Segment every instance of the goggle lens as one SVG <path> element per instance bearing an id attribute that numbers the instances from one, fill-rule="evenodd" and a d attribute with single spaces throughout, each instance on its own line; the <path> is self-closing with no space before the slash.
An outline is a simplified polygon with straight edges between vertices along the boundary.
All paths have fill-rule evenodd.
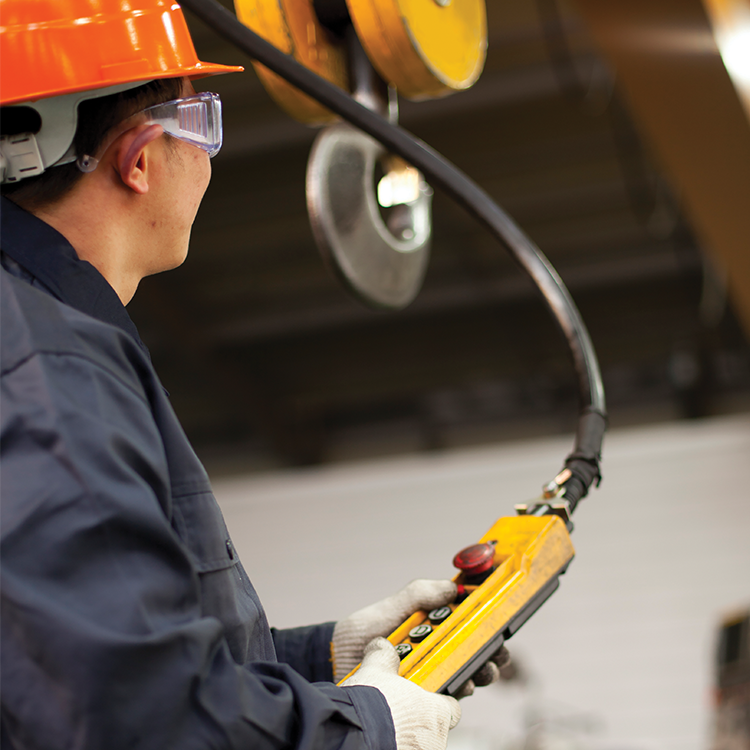
<path id="1" fill-rule="evenodd" d="M 187 97 L 152 106 L 144 110 L 148 120 L 161 125 L 165 132 L 178 139 L 183 140 L 204 150 L 212 157 L 216 155 L 222 146 L 223 136 L 221 101 L 218 93 L 202 92 Z"/>

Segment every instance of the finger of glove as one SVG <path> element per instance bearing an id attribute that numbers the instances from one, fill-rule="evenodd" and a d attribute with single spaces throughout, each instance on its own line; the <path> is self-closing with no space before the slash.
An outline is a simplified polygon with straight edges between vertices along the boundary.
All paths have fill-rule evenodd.
<path id="1" fill-rule="evenodd" d="M 497 665 L 498 668 L 501 668 L 507 665 L 511 662 L 511 656 L 507 648 L 503 645 L 490 659 L 491 662 Z"/>
<path id="2" fill-rule="evenodd" d="M 364 652 L 362 661 L 358 669 L 341 684 L 345 687 L 359 685 L 373 685 L 378 686 L 384 678 L 397 677 L 400 661 L 394 647 L 385 638 L 376 638 L 368 644 Z"/>
<path id="3" fill-rule="evenodd" d="M 458 700 L 471 696 L 474 692 L 475 688 L 475 684 L 473 680 L 469 679 L 454 693 L 454 697 Z"/>
<path id="4" fill-rule="evenodd" d="M 483 687 L 491 684 L 499 680 L 500 675 L 498 665 L 493 661 L 488 661 L 485 665 L 478 670 L 472 677 L 472 680 L 477 687 Z"/>
<path id="5" fill-rule="evenodd" d="M 391 603 L 394 608 L 394 612 L 398 611 L 399 617 L 399 622 L 406 617 L 421 609 L 427 610 L 442 606 L 454 600 L 457 593 L 456 583 L 449 580 L 438 580 L 418 579 L 411 582 L 399 592 L 391 598 Z"/>
<path id="6" fill-rule="evenodd" d="M 364 647 L 375 637 L 388 635 L 409 616 L 414 612 L 426 606 L 439 606 L 455 597 L 456 588 L 454 582 L 442 580 L 438 581 L 421 580 L 413 582 L 396 594 L 360 610 L 335 625 L 332 639 L 334 663 L 334 677 L 337 682 L 351 671 L 362 659 Z M 441 603 L 434 605 L 434 600 Z"/>
<path id="7" fill-rule="evenodd" d="M 393 645 L 385 638 L 379 637 L 372 640 L 365 649 L 360 670 L 367 668 L 373 668 L 385 671 L 392 674 L 397 674 L 400 662 L 398 655 Z"/>
<path id="8" fill-rule="evenodd" d="M 493 658 L 482 667 L 453 694 L 459 700 L 471 696 L 477 687 L 483 687 L 494 683 L 498 681 L 500 677 L 500 670 Z"/>
<path id="9" fill-rule="evenodd" d="M 440 580 L 418 579 L 413 581 L 396 594 L 372 605 L 359 613 L 355 613 L 361 620 L 368 619 L 372 621 L 371 627 L 378 627 L 379 631 L 371 632 L 371 637 L 389 634 L 408 617 L 418 610 L 430 610 L 444 605 L 454 600 L 457 593 L 456 583 L 449 580 Z"/>

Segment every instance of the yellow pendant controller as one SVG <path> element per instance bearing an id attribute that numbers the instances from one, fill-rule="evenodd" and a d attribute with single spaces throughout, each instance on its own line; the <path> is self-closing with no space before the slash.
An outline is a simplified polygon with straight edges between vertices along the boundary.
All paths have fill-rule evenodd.
<path id="1" fill-rule="evenodd" d="M 420 611 L 413 614 L 389 636 L 401 659 L 399 673 L 429 691 L 453 694 L 512 636 L 558 587 L 560 575 L 565 572 L 575 553 L 565 521 L 556 515 L 501 517 L 477 543 L 459 552 L 454 559 L 454 564 L 461 571 L 454 579 L 458 587 L 458 596 L 455 602 L 428 612 Z"/>

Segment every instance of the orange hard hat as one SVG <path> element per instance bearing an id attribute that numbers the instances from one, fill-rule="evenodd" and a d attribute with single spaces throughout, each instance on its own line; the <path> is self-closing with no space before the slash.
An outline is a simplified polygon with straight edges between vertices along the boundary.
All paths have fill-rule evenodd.
<path id="1" fill-rule="evenodd" d="M 197 78 L 222 73 L 242 71 L 242 67 L 202 62 L 198 59 L 181 7 L 172 0 L 0 0 L 0 104 L 6 105 L 123 84 L 175 77 Z"/>

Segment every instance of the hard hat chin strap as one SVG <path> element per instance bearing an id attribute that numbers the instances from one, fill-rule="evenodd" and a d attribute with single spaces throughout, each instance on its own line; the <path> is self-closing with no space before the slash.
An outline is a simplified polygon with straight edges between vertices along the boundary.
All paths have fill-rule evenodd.
<path id="1" fill-rule="evenodd" d="M 43 161 L 35 135 L 30 133 L 11 136 L 3 136 L 0 140 L 0 183 L 13 183 L 25 178 L 41 174 L 44 170 Z"/>

